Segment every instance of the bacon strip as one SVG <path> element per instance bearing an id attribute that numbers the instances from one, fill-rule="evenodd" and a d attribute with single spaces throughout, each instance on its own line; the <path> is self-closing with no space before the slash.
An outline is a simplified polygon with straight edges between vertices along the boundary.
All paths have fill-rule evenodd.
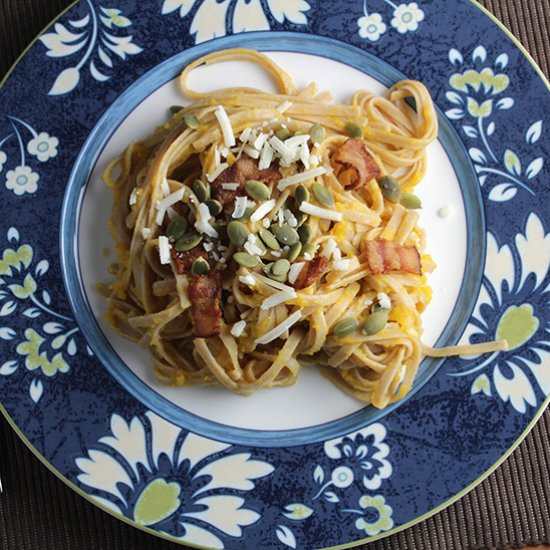
<path id="1" fill-rule="evenodd" d="M 249 180 L 257 180 L 261 181 L 267 185 L 279 181 L 281 175 L 278 168 L 274 165 L 264 170 L 259 170 L 257 161 L 247 156 L 242 156 L 233 165 L 222 172 L 211 185 L 213 197 L 221 203 L 227 213 L 233 212 L 235 198 L 238 196 L 245 196 L 244 184 Z M 222 183 L 239 183 L 239 188 L 235 191 L 223 189 Z"/>
<path id="2" fill-rule="evenodd" d="M 218 270 L 211 270 L 205 275 L 194 275 L 190 277 L 188 292 L 189 299 L 191 303 L 191 315 L 193 322 L 193 335 L 198 337 L 205 338 L 219 335 L 221 331 L 221 326 L 222 312 L 220 307 L 220 303 L 222 291 L 220 274 Z"/>
<path id="3" fill-rule="evenodd" d="M 413 246 L 405 246 L 383 239 L 376 239 L 364 243 L 366 261 L 372 273 L 377 274 L 396 272 L 402 272 L 420 275 L 422 274 L 420 255 L 417 249 Z"/>
<path id="4" fill-rule="evenodd" d="M 323 275 L 328 265 L 328 261 L 326 257 L 320 256 L 321 257 L 316 257 L 311 260 L 306 262 L 299 274 L 293 285 L 295 289 L 299 290 L 306 288 L 311 285 Z"/>
<path id="5" fill-rule="evenodd" d="M 356 189 L 369 183 L 373 178 L 378 179 L 381 174 L 381 170 L 360 139 L 351 138 L 345 141 L 333 156 L 331 161 L 334 172 L 340 183 L 348 190 Z"/>
<path id="6" fill-rule="evenodd" d="M 172 247 L 171 252 L 171 256 L 176 265 L 176 269 L 179 274 L 184 274 L 189 272 L 193 263 L 197 258 L 201 257 L 208 261 L 211 267 L 212 267 L 208 253 L 203 249 L 199 247 L 196 247 L 188 251 L 182 252 L 175 251 Z"/>

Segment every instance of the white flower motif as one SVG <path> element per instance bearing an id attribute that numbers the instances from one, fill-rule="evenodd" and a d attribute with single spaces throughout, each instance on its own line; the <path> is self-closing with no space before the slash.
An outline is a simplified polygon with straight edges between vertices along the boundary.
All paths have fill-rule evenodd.
<path id="1" fill-rule="evenodd" d="M 101 10 L 105 15 L 100 17 L 102 21 L 107 27 L 112 28 L 113 26 L 120 27 L 126 27 L 131 25 L 131 21 L 127 18 L 123 16 L 121 10 L 113 8 L 109 9 L 101 7 Z"/>
<path id="2" fill-rule="evenodd" d="M 401 4 L 394 10 L 393 17 L 391 24 L 399 33 L 404 34 L 408 32 L 413 32 L 417 30 L 420 22 L 424 20 L 425 16 L 423 11 L 418 6 L 416 2 L 408 4 Z"/>
<path id="3" fill-rule="evenodd" d="M 46 132 L 42 132 L 28 142 L 27 149 L 30 154 L 37 157 L 39 161 L 44 162 L 58 155 L 57 147 L 60 141 L 55 137 L 51 137 Z"/>
<path id="4" fill-rule="evenodd" d="M 2 151 L 0 151 L 0 173 L 3 169 L 3 165 L 6 163 L 7 159 L 7 155 Z"/>
<path id="5" fill-rule="evenodd" d="M 188 543 L 214 548 L 224 548 L 224 542 L 208 528 L 213 527 L 231 537 L 241 537 L 245 527 L 256 522 L 261 517 L 258 513 L 245 507 L 245 499 L 240 495 L 255 488 L 254 481 L 272 473 L 274 468 L 266 462 L 252 459 L 249 453 L 230 453 L 233 446 L 189 433 L 182 437 L 183 430 L 149 411 L 144 419 L 135 417 L 128 423 L 116 413 L 111 418 L 111 435 L 99 439 L 102 449 L 90 449 L 85 457 L 77 458 L 75 462 L 81 473 L 77 480 L 98 492 L 94 497 L 99 503 L 143 525 L 154 526 L 158 530 Z"/>
<path id="6" fill-rule="evenodd" d="M 20 196 L 26 193 L 35 193 L 37 189 L 37 183 L 39 179 L 39 175 L 33 171 L 29 166 L 24 165 L 22 166 L 18 166 L 13 170 L 8 171 L 6 175 L 6 188 L 12 191 L 17 195 Z"/>
<path id="7" fill-rule="evenodd" d="M 381 424 L 374 424 L 366 428 L 357 431 L 346 436 L 329 441 L 324 444 L 325 454 L 332 459 L 347 463 L 347 466 L 340 466 L 334 470 L 331 481 L 335 486 L 348 487 L 354 480 L 353 468 L 357 469 L 362 476 L 363 485 L 369 490 L 375 490 L 379 489 L 383 480 L 389 478 L 392 473 L 391 463 L 386 459 L 389 454 L 389 447 L 384 441 L 386 434 L 386 428 Z"/>
<path id="8" fill-rule="evenodd" d="M 359 31 L 359 35 L 363 38 L 367 39 L 372 42 L 378 41 L 383 34 L 387 31 L 387 27 L 382 18 L 381 14 L 377 13 L 373 13 L 369 15 L 361 17 L 358 21 Z"/>
<path id="9" fill-rule="evenodd" d="M 523 414 L 531 407 L 537 406 L 538 396 L 546 396 L 550 391 L 550 350 L 547 343 L 547 331 L 541 322 L 546 316 L 550 283 L 550 237 L 539 217 L 534 213 L 529 216 L 524 233 L 516 236 L 515 246 L 506 244 L 500 247 L 492 233 L 487 234 L 487 259 L 483 282 L 472 319 L 463 336 L 462 344 L 505 339 L 508 343 L 508 350 L 474 357 L 465 358 L 459 372 L 450 376 L 467 376 L 484 371 L 489 374 L 479 374 L 473 382 L 471 389 L 472 395 L 492 396 L 491 383 L 502 401 L 510 403 L 514 409 Z"/>

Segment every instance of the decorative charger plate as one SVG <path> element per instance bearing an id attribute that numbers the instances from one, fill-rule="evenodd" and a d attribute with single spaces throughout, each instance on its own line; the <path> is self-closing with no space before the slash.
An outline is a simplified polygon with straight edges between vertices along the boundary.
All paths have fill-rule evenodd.
<path id="1" fill-rule="evenodd" d="M 19 434 L 48 466 L 82 495 L 123 520 L 171 540 L 206 548 L 312 548 L 356 545 L 400 530 L 448 505 L 499 465 L 539 417 L 550 393 L 550 347 L 548 342 L 550 266 L 549 176 L 548 84 L 520 46 L 473 1 L 338 0 L 329 4 L 316 0 L 121 0 L 111 2 L 81 0 L 64 13 L 23 56 L 0 88 L 0 160 L 2 257 L 0 261 L 0 386 L 3 411 Z M 382 91 L 403 77 L 420 80 L 428 86 L 438 108 L 440 139 L 428 149 L 428 174 L 419 188 L 424 207 L 421 219 L 438 269 L 430 280 L 435 296 L 425 316 L 426 343 L 444 345 L 507 338 L 510 350 L 476 357 L 424 361 L 410 396 L 384 411 L 365 408 L 330 385 L 312 369 L 305 368 L 296 387 L 261 391 L 248 399 L 217 388 L 163 388 L 152 379 L 147 354 L 114 336 L 102 320 L 103 302 L 95 290 L 112 259 L 106 224 L 111 199 L 100 178 L 102 168 L 130 141 L 144 137 L 166 119 L 168 106 L 181 102 L 173 80 L 186 64 L 207 52 L 239 46 L 263 50 L 292 74 L 300 87 L 314 80 L 343 101 L 360 86 Z M 196 84 L 210 89 L 236 83 L 269 86 L 269 81 L 248 66 L 198 68 Z"/>

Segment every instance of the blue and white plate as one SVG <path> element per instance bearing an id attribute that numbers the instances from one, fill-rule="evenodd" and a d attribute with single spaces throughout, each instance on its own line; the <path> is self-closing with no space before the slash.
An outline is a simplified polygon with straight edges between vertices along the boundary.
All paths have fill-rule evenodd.
<path id="1" fill-rule="evenodd" d="M 47 29 L 14 68 L 0 90 L 0 240 L 0 388 L 3 412 L 37 455 L 79 493 L 116 516 L 157 535 L 206 548 L 255 549 L 334 547 L 358 544 L 403 529 L 449 504 L 491 472 L 516 446 L 543 411 L 550 390 L 549 299 L 550 277 L 550 164 L 550 86 L 521 47 L 473 1 L 336 0 L 330 3 L 314 0 L 80 0 Z M 115 336 L 101 319 L 105 305 L 96 290 L 114 256 L 106 225 L 112 199 L 99 176 L 106 163 L 131 141 L 145 136 L 166 119 L 169 105 L 182 102 L 173 80 L 188 62 L 211 51 L 238 46 L 260 49 L 275 59 L 303 86 L 314 80 L 344 102 L 360 86 L 381 92 L 400 78 L 420 79 L 428 86 L 439 109 L 440 139 L 428 151 L 428 174 L 419 189 L 424 205 L 422 220 L 438 269 L 430 279 L 435 295 L 425 317 L 425 343 L 440 345 L 508 339 L 509 351 L 474 357 L 423 361 L 413 392 L 404 401 L 384 411 L 362 407 L 311 369 L 304 369 L 296 387 L 261 391 L 247 399 L 218 388 L 165 388 L 153 379 L 147 353 Z M 206 90 L 233 84 L 271 86 L 267 77 L 245 63 L 198 68 L 193 84 Z"/>

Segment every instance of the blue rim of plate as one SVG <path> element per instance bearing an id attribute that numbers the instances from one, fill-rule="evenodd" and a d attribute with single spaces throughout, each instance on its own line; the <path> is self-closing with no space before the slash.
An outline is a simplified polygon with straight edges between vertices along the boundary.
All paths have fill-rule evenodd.
<path id="1" fill-rule="evenodd" d="M 117 381 L 146 406 L 169 421 L 194 432 L 227 442 L 272 447 L 298 445 L 327 440 L 350 433 L 381 419 L 415 394 L 431 377 L 443 363 L 443 359 L 427 358 L 423 360 L 412 391 L 405 399 L 382 410 L 369 407 L 340 419 L 312 427 L 298 429 L 265 431 L 233 427 L 201 418 L 172 403 L 141 380 L 121 359 L 108 341 L 92 311 L 84 289 L 78 257 L 79 223 L 81 207 L 91 173 L 106 144 L 118 128 L 112 121 L 122 122 L 145 98 L 181 73 L 181 67 L 214 50 L 238 47 L 241 37 L 230 36 L 192 48 L 169 59 L 144 75 L 123 93 L 105 112 L 80 150 L 68 182 L 62 209 L 60 227 L 60 251 L 64 282 L 74 317 L 79 319 L 81 328 L 92 350 Z M 439 138 L 450 159 L 459 181 L 465 207 L 467 226 L 467 249 L 475 251 L 468 256 L 460 292 L 454 310 L 437 342 L 437 346 L 449 345 L 460 337 L 472 312 L 481 283 L 482 267 L 485 259 L 484 216 L 477 178 L 467 151 L 443 113 L 439 110 L 440 131 Z M 368 53 L 327 38 L 310 37 L 282 32 L 273 32 L 268 39 L 260 33 L 247 33 L 247 47 L 261 51 L 277 51 L 282 43 L 282 50 L 316 55 L 338 61 L 363 71 L 388 87 L 407 77 Z"/>
<path id="2" fill-rule="evenodd" d="M 62 15 L 23 56 L 1 87 L 0 149 L 4 250 L 0 264 L 0 329 L 2 410 L 48 466 L 86 497 L 122 519 L 162 537 L 202 547 L 275 548 L 341 547 L 375 539 L 410 525 L 452 501 L 502 461 L 543 411 L 550 387 L 547 373 L 550 349 L 546 334 L 550 252 L 548 220 L 548 138 L 549 87 L 520 47 L 473 3 L 463 0 L 450 7 L 444 0 L 393 3 L 387 0 L 333 2 L 330 19 L 325 16 L 321 2 L 263 0 L 214 2 L 210 0 L 146 2 L 120 0 L 115 8 L 106 8 L 91 0 L 82 0 Z M 94 356 L 73 313 L 64 287 L 58 230 L 47 230 L 60 222 L 63 198 L 77 157 L 104 113 L 133 83 L 166 60 L 216 35 L 267 29 L 333 39 L 368 52 L 407 76 L 423 80 L 467 151 L 477 177 L 485 214 L 486 266 L 461 341 L 470 343 L 505 335 L 512 344 L 510 351 L 479 358 L 445 360 L 428 382 L 398 408 L 347 433 L 327 433 L 328 440 L 276 447 L 217 441 L 208 434 L 194 432 L 161 418 L 119 385 Z M 246 47 L 247 33 L 237 35 Z"/>

